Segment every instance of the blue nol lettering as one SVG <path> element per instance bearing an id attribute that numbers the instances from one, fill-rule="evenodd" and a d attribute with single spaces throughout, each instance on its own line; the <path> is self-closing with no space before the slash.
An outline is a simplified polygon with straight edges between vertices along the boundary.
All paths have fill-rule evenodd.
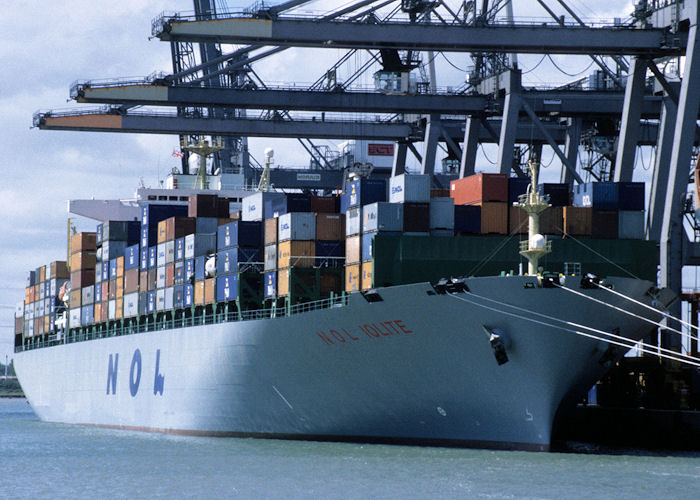
<path id="1" fill-rule="evenodd" d="M 153 393 L 154 395 L 158 394 L 163 395 L 164 383 L 164 375 L 160 374 L 159 371 L 160 349 L 156 350 L 156 357 L 155 372 Z"/>
<path id="2" fill-rule="evenodd" d="M 133 356 L 131 364 L 129 381 L 130 385 L 130 392 L 132 397 L 135 397 L 138 391 L 139 386 L 140 382 L 142 363 L 140 350 L 136 349 Z"/>
<path id="3" fill-rule="evenodd" d="M 118 363 L 118 353 L 114 354 L 115 355 L 110 354 L 108 364 L 107 387 L 106 394 L 109 395 L 110 393 L 110 387 L 111 389 L 111 394 L 116 394 L 117 371 Z"/>

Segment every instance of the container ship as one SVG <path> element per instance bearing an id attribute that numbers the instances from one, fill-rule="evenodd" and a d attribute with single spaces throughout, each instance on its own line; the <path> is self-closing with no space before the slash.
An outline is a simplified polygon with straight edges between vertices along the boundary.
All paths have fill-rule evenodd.
<path id="1" fill-rule="evenodd" d="M 654 330 L 672 295 L 655 287 L 658 252 L 656 242 L 644 240 L 644 183 L 598 183 L 579 185 L 574 193 L 564 184 L 545 184 L 499 174 L 480 174 L 452 181 L 449 189 L 431 189 L 431 176 L 406 174 L 385 179 L 351 178 L 337 196 L 259 191 L 234 199 L 216 191 L 175 189 L 156 195 L 145 189 L 129 209 L 103 212 L 95 231 L 71 235 L 67 261 L 56 261 L 29 272 L 24 301 L 17 308 L 15 330 L 15 368 L 29 402 L 43 421 L 184 434 L 456 445 L 508 449 L 549 450 L 556 411 L 581 397 L 633 346 Z"/>

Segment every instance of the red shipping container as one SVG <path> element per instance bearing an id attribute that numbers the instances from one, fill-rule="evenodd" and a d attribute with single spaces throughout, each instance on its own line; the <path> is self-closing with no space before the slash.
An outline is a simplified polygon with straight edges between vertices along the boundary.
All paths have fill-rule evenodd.
<path id="1" fill-rule="evenodd" d="M 403 203 L 403 228 L 404 232 L 430 232 L 430 205 L 427 203 Z"/>
<path id="2" fill-rule="evenodd" d="M 195 232 L 196 226 L 196 222 L 194 218 L 186 217 L 172 217 L 165 220 L 166 224 L 166 241 L 184 237 Z"/>
<path id="3" fill-rule="evenodd" d="M 219 212 L 219 199 L 217 195 L 205 194 L 193 194 L 188 199 L 188 217 L 192 218 L 197 217 L 217 217 Z"/>
<path id="4" fill-rule="evenodd" d="M 139 268 L 133 268 L 125 272 L 124 283 L 124 290 L 126 294 L 137 292 L 139 288 Z"/>
<path id="5" fill-rule="evenodd" d="M 165 265 L 165 285 L 166 287 L 170 287 L 174 285 L 174 263 L 170 263 Z"/>
<path id="6" fill-rule="evenodd" d="M 508 178 L 506 174 L 484 174 L 482 173 L 451 181 L 450 186 L 450 195 L 455 201 L 455 205 L 474 204 L 487 201 L 490 202 L 508 202 Z"/>
<path id="7" fill-rule="evenodd" d="M 318 213 L 339 213 L 339 197 L 335 196 L 310 196 L 310 204 L 311 212 Z"/>
<path id="8" fill-rule="evenodd" d="M 508 234 L 508 204 L 503 202 L 485 202 L 479 204 L 481 207 L 481 234 Z"/>
<path id="9" fill-rule="evenodd" d="M 316 218 L 316 240 L 329 241 L 341 241 L 345 234 L 345 216 L 341 214 L 329 213 L 319 213 Z"/>
<path id="10" fill-rule="evenodd" d="M 599 210 L 593 209 L 591 216 L 591 235 L 593 238 L 616 239 L 618 238 L 619 224 L 618 210 Z"/>
<path id="11" fill-rule="evenodd" d="M 71 271 L 71 289 L 76 289 L 86 287 L 95 284 L 95 269 L 82 269 L 82 270 Z"/>

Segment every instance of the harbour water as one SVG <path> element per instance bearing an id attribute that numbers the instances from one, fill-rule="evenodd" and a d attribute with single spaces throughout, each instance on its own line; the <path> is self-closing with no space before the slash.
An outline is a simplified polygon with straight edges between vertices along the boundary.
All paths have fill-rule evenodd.
<path id="1" fill-rule="evenodd" d="M 0 399 L 0 498 L 340 498 L 345 499 L 392 498 L 464 498 L 545 499 L 577 498 L 636 499 L 645 498 L 696 499 L 700 490 L 700 453 L 671 453 L 624 450 L 601 454 L 511 452 L 445 448 L 172 436 L 39 422 L 25 399 Z"/>

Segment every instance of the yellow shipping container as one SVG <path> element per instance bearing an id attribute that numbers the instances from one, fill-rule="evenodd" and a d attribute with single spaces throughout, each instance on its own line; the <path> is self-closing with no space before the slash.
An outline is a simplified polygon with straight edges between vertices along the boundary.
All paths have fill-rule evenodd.
<path id="1" fill-rule="evenodd" d="M 277 266 L 279 269 L 291 267 L 312 267 L 315 260 L 315 241 L 310 241 L 288 240 L 289 241 L 280 242 L 278 246 L 278 255 Z"/>
<path id="2" fill-rule="evenodd" d="M 159 222 L 157 228 L 157 243 L 163 243 L 167 241 L 167 219 Z"/>
<path id="3" fill-rule="evenodd" d="M 122 319 L 123 315 L 123 298 L 119 296 L 116 300 L 116 304 L 115 319 Z"/>
<path id="4" fill-rule="evenodd" d="M 362 274 L 361 279 L 361 289 L 364 291 L 373 288 L 373 262 L 369 261 L 370 262 L 363 262 L 361 265 L 361 270 Z"/>
<path id="5" fill-rule="evenodd" d="M 204 305 L 204 296 L 205 282 L 203 280 L 194 282 L 194 305 Z"/>
<path id="6" fill-rule="evenodd" d="M 361 276 L 360 274 L 361 270 L 359 264 L 352 265 L 345 266 L 345 292 L 355 292 L 360 290 L 361 284 Z"/>

